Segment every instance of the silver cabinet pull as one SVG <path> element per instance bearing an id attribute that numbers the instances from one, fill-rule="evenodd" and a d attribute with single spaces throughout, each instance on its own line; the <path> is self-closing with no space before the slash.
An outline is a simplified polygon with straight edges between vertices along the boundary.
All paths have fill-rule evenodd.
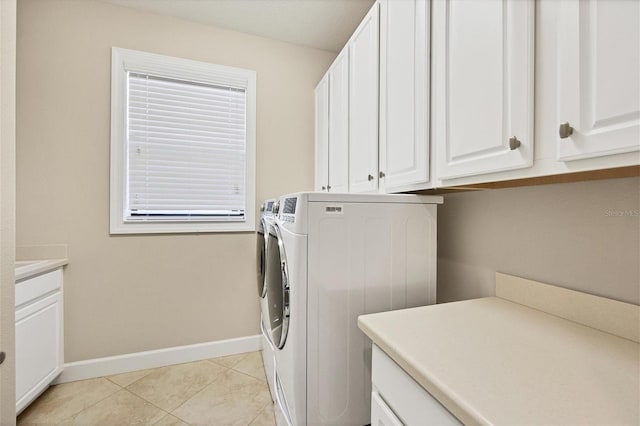
<path id="1" fill-rule="evenodd" d="M 373 181 L 374 178 L 373 175 L 369 174 L 368 177 L 368 181 Z"/>
<path id="2" fill-rule="evenodd" d="M 559 129 L 559 135 L 561 139 L 565 139 L 572 135 L 574 130 L 572 126 L 567 122 L 564 122 L 560 124 Z"/>
<path id="3" fill-rule="evenodd" d="M 385 177 L 385 173 L 381 171 L 379 173 L 379 178 L 383 178 Z"/>
<path id="4" fill-rule="evenodd" d="M 511 136 L 513 137 L 509 138 L 509 149 L 511 150 L 515 150 L 521 146 L 521 141 L 518 140 L 516 136 Z"/>

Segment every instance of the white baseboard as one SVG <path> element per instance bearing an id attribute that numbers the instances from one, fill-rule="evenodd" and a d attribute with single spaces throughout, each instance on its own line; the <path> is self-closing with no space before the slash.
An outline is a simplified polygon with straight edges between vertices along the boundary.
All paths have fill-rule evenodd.
<path id="1" fill-rule="evenodd" d="M 62 372 L 52 384 L 56 384 L 123 373 L 134 371 L 171 365 L 260 350 L 262 345 L 261 335 L 251 336 L 161 349 L 87 360 L 75 362 L 66 363 Z"/>

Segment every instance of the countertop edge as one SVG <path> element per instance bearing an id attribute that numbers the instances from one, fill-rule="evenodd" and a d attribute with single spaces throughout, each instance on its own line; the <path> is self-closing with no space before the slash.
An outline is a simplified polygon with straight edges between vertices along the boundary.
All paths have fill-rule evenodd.
<path id="1" fill-rule="evenodd" d="M 59 259 L 53 259 L 33 260 L 34 263 L 27 265 L 15 268 L 15 283 L 18 284 L 23 281 L 36 276 L 49 272 L 66 265 L 70 262 L 68 258 L 61 258 Z"/>
<path id="2" fill-rule="evenodd" d="M 566 337 L 567 329 L 571 335 L 580 336 L 582 341 L 603 341 L 619 354 L 626 354 L 624 359 L 619 357 L 616 371 L 635 372 L 629 377 L 637 377 L 638 362 L 630 357 L 639 353 L 639 344 L 632 340 L 524 305 L 497 297 L 487 297 L 476 299 L 370 314 L 358 317 L 357 326 L 418 384 L 464 424 L 513 424 L 513 414 L 524 415 L 529 402 L 511 398 L 519 410 L 503 417 L 494 404 L 488 404 L 476 387 L 468 387 L 459 380 L 449 381 L 448 376 L 442 376 L 447 369 L 456 367 L 434 351 L 430 351 L 420 342 L 410 343 L 420 334 L 419 327 L 405 327 L 403 323 L 416 325 L 426 318 L 432 326 L 442 319 L 453 325 L 452 331 L 471 328 L 473 334 L 463 334 L 463 340 L 474 344 L 477 348 L 482 349 L 485 342 L 474 338 L 488 325 L 492 331 L 500 328 L 499 321 L 504 321 L 507 315 L 513 315 L 518 327 L 527 327 L 540 337 L 563 332 L 559 337 Z M 451 344 L 446 336 L 436 333 L 427 333 L 423 337 L 436 338 L 435 342 L 442 342 L 446 350 L 456 348 L 458 354 L 462 353 L 460 345 Z M 558 405 L 551 402 L 560 400 L 557 396 L 538 398 L 538 407 L 547 407 L 560 413 Z M 468 312 L 473 312 L 472 321 L 486 316 L 487 320 L 482 320 L 477 328 L 457 320 L 466 316 Z M 495 343 L 497 335 L 499 341 L 504 336 L 516 336 L 517 329 L 506 327 L 507 334 L 492 334 L 494 344 L 488 346 L 499 348 Z M 624 416 L 617 417 L 622 424 L 633 418 L 632 424 L 637 424 L 637 411 Z M 639 383 L 625 380 L 625 388 L 608 386 L 614 393 L 622 388 L 626 391 Z M 580 416 L 564 416 L 564 423 L 571 424 L 579 423 Z M 547 364 L 535 363 L 535 371 L 548 371 Z M 495 358 L 490 350 L 481 350 L 485 360 Z M 542 415 L 535 418 L 547 423 L 550 417 Z M 573 353 L 570 346 L 565 343 L 562 349 Z M 602 415 L 606 410 L 594 410 L 592 414 Z M 587 394 L 592 401 L 598 395 Z M 427 367 L 432 360 L 436 368 Z M 628 398 L 623 406 L 629 408 Z M 573 403 L 574 408 L 579 407 L 581 403 Z M 455 357 L 456 363 L 463 358 Z M 627 359 L 632 361 L 619 364 Z M 530 363 L 525 356 L 524 362 Z M 602 354 L 601 350 L 593 354 Z M 513 383 L 507 379 L 504 383 Z M 467 348 L 473 350 L 473 346 Z"/>
<path id="3" fill-rule="evenodd" d="M 359 328 L 371 339 L 373 343 L 379 347 L 415 381 L 421 386 L 457 418 L 465 425 L 474 424 L 489 424 L 488 420 L 477 413 L 469 406 L 455 397 L 455 392 L 442 383 L 417 370 L 408 360 L 409 358 L 402 355 L 392 347 L 386 343 L 384 339 L 367 323 L 367 319 L 363 319 L 361 315 L 357 322 Z"/>

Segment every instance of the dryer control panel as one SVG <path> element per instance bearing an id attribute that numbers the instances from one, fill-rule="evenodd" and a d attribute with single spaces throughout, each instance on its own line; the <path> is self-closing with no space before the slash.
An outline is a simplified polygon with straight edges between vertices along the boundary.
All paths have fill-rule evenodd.
<path id="1" fill-rule="evenodd" d="M 278 217 L 282 220 L 289 223 L 295 223 L 295 216 L 298 199 L 297 197 L 290 197 L 282 199 L 282 203 Z"/>

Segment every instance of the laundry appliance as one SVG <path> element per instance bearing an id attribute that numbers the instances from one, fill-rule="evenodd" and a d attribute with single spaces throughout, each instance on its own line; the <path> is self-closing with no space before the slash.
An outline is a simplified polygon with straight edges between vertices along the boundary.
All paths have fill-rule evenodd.
<path id="1" fill-rule="evenodd" d="M 281 197 L 273 206 L 274 219 L 265 232 L 267 243 L 267 258 L 265 271 L 268 300 L 266 328 L 275 349 L 275 412 L 278 425 L 364 425 L 370 423 L 371 368 L 371 343 L 357 327 L 358 315 L 436 303 L 436 228 L 437 204 L 443 203 L 441 196 L 361 194 L 298 193 Z"/>
<path id="2" fill-rule="evenodd" d="M 270 340 L 270 337 L 266 330 L 265 323 L 268 319 L 267 316 L 268 302 L 265 281 L 265 271 L 267 254 L 266 249 L 267 240 L 265 235 L 269 226 L 273 220 L 273 214 L 272 210 L 275 200 L 267 200 L 260 206 L 260 219 L 257 229 L 257 251 L 256 255 L 257 263 L 257 281 L 258 293 L 260 301 L 261 311 L 260 323 L 262 347 L 262 357 L 267 380 L 271 394 L 272 400 L 274 400 L 275 390 L 274 386 L 275 382 L 275 355 L 273 345 Z"/>

